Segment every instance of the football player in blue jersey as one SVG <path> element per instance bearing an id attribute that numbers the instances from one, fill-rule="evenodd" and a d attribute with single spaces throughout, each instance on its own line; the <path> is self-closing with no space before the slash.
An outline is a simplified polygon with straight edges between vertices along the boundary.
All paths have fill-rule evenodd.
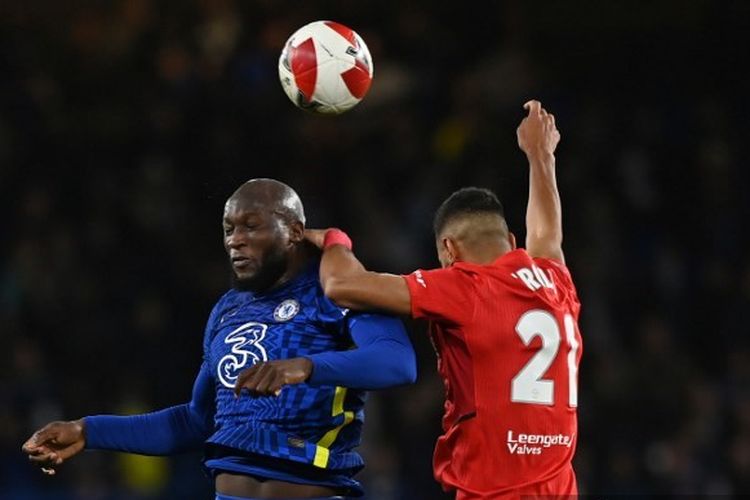
<path id="1" fill-rule="evenodd" d="M 147 414 L 131 416 L 98 415 L 67 422 L 53 422 L 34 433 L 23 446 L 23 451 L 48 474 L 83 449 L 115 450 L 150 455 L 165 455 L 192 450 L 205 450 L 204 465 L 214 479 L 217 499 L 308 498 L 339 498 L 362 495 L 361 485 L 352 477 L 364 466 L 361 458 L 354 450 L 361 440 L 365 391 L 414 382 L 416 375 L 415 354 L 400 320 L 376 314 L 352 314 L 327 300 L 318 283 L 320 253 L 304 240 L 304 210 L 298 195 L 288 186 L 272 179 L 255 179 L 244 184 L 226 201 L 223 219 L 224 241 L 234 275 L 233 287 L 214 306 L 205 329 L 203 361 L 188 403 Z"/>

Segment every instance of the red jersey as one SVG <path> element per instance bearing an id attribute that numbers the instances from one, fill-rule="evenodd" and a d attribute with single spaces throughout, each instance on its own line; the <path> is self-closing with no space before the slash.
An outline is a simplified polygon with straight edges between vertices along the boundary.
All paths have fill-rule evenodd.
<path id="1" fill-rule="evenodd" d="M 505 254 L 488 266 L 460 262 L 446 269 L 420 270 L 404 277 L 410 290 L 413 317 L 429 319 L 431 334 L 438 356 L 438 368 L 447 389 L 442 436 L 438 439 L 434 456 L 435 477 L 446 490 L 458 490 L 458 499 L 491 499 L 511 497 L 536 491 L 540 494 L 575 494 L 575 481 L 571 465 L 577 439 L 577 373 L 582 344 L 577 324 L 580 305 L 571 276 L 566 266 L 555 260 L 530 257 L 524 249 L 518 249 Z"/>

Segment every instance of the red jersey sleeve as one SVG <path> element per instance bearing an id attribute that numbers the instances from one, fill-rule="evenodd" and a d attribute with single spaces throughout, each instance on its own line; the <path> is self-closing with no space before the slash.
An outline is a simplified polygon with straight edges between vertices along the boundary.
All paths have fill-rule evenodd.
<path id="1" fill-rule="evenodd" d="M 411 299 L 411 309 L 412 317 L 416 319 L 424 319 L 450 322 L 456 324 L 464 324 L 472 319 L 474 313 L 476 277 L 470 273 L 454 266 L 449 268 L 432 270 L 418 270 L 408 275 L 403 276 L 408 286 Z"/>
<path id="2" fill-rule="evenodd" d="M 580 307 L 580 303 L 574 283 L 570 272 L 565 264 L 555 259 L 543 258 L 538 257 L 533 259 L 534 262 L 544 269 L 545 269 L 552 273 L 556 282 L 561 285 L 565 295 L 566 300 L 570 302 L 571 306 Z"/>

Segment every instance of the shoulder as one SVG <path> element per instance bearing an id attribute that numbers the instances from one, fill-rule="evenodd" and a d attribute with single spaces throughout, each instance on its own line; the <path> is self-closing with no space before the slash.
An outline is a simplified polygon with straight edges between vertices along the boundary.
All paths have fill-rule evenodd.
<path id="1" fill-rule="evenodd" d="M 573 281 L 569 268 L 563 262 L 556 259 L 536 257 L 537 258 L 533 258 L 533 262 L 537 265 L 546 269 L 563 279 L 563 281 L 568 282 L 572 285 Z"/>
<path id="2" fill-rule="evenodd" d="M 341 307 L 336 304 L 326 296 L 319 281 L 316 273 L 313 280 L 312 276 L 305 280 L 303 287 L 304 291 L 300 299 L 303 304 L 313 307 L 318 320 L 324 323 L 336 323 L 341 321 L 347 317 L 349 313 L 349 309 Z"/>
<path id="3" fill-rule="evenodd" d="M 420 312 L 445 310 L 447 306 L 462 308 L 466 310 L 471 309 L 477 295 L 477 291 L 485 279 L 478 267 L 465 263 L 457 263 L 449 267 L 429 270 L 419 269 L 408 275 L 404 275 L 411 301 L 412 317 L 418 317 Z"/>
<path id="4" fill-rule="evenodd" d="M 205 334 L 206 339 L 209 340 L 213 335 L 223 315 L 230 311 L 239 299 L 240 293 L 236 290 L 230 289 L 219 298 L 214 305 L 209 315 L 206 327 Z"/>
<path id="5" fill-rule="evenodd" d="M 227 310 L 232 308 L 240 301 L 242 296 L 245 292 L 241 292 L 234 289 L 230 289 L 221 296 L 216 302 L 212 310 L 211 315 L 216 316 Z"/>
<path id="6" fill-rule="evenodd" d="M 507 253 L 496 260 L 491 267 L 495 269 L 510 270 L 514 271 L 526 269 L 533 270 L 537 268 L 542 268 L 549 272 L 554 274 L 559 273 L 568 277 L 571 275 L 563 262 L 555 259 L 538 257 L 532 257 L 524 248 L 519 248 Z"/>
<path id="7" fill-rule="evenodd" d="M 554 281 L 562 292 L 564 300 L 568 300 L 575 304 L 580 304 L 576 287 L 569 269 L 564 263 L 556 259 L 544 258 L 534 258 L 533 262 L 551 276 Z"/>
<path id="8" fill-rule="evenodd" d="M 420 286 L 427 289 L 431 283 L 442 286 L 472 286 L 481 281 L 485 270 L 481 266 L 463 262 L 459 262 L 447 268 L 425 269 L 418 269 L 408 275 L 403 276 L 407 281 Z"/>

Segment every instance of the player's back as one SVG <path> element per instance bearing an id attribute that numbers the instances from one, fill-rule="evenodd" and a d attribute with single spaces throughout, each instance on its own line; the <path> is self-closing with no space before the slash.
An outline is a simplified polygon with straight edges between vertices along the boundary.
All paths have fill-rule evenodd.
<path id="1" fill-rule="evenodd" d="M 478 423 L 476 444 L 489 445 L 490 457 L 499 457 L 503 467 L 492 469 L 501 471 L 501 477 L 487 476 L 487 486 L 519 486 L 552 478 L 572 461 L 577 435 L 577 368 L 581 353 L 581 341 L 577 320 L 580 306 L 568 270 L 560 264 L 547 259 L 531 259 L 525 251 L 518 250 L 508 254 L 484 271 L 483 286 L 477 287 L 477 300 L 473 323 L 467 327 L 465 336 L 473 360 Z"/>
<path id="2" fill-rule="evenodd" d="M 415 316 L 432 318 L 432 334 L 440 359 L 440 370 L 446 383 L 447 395 L 444 434 L 439 440 L 435 452 L 435 475 L 448 488 L 457 488 L 460 498 L 503 498 L 523 491 L 536 492 L 533 488 L 569 472 L 568 482 L 573 478 L 570 466 L 576 444 L 577 368 L 581 353 L 581 338 L 576 325 L 580 306 L 570 275 L 563 264 L 548 259 L 533 259 L 523 250 L 514 250 L 487 266 L 459 263 L 448 269 L 418 272 L 411 286 L 413 303 L 416 293 Z M 453 301 L 454 306 L 447 304 L 428 310 L 425 291 L 433 287 L 433 301 Z M 564 491 L 541 491 L 550 495 Z"/>

